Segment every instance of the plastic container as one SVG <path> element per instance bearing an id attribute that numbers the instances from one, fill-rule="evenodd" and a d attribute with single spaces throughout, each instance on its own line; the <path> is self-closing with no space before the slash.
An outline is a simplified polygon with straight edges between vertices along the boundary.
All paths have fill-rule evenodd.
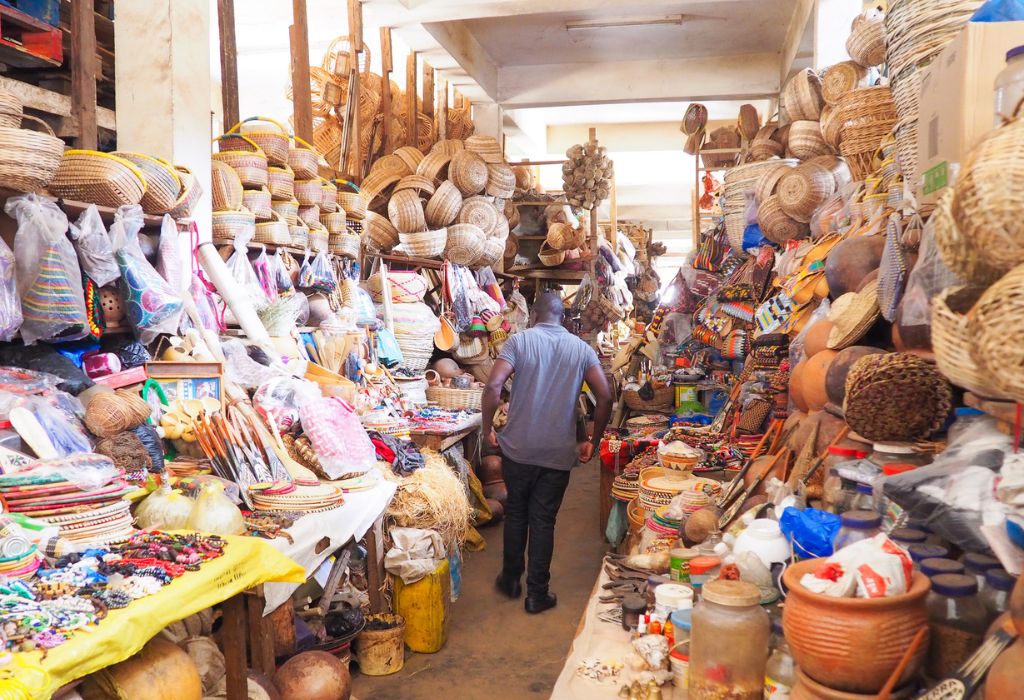
<path id="1" fill-rule="evenodd" d="M 954 574 L 942 574 L 931 579 L 932 587 L 927 599 L 930 631 L 930 640 L 926 668 L 928 676 L 932 679 L 948 678 L 980 645 L 988 624 L 988 616 L 984 605 L 978 596 L 977 584 L 974 577 Z"/>
<path id="2" fill-rule="evenodd" d="M 435 653 L 443 647 L 447 640 L 450 598 L 450 569 L 447 559 L 442 559 L 439 565 L 429 574 L 415 583 L 405 584 L 399 576 L 394 579 L 394 611 L 405 619 L 405 643 L 412 651 L 420 653 Z"/>
<path id="3" fill-rule="evenodd" d="M 694 593 L 692 587 L 673 583 L 668 583 L 658 586 L 655 592 L 655 614 L 667 620 L 675 610 L 686 608 L 692 608 Z"/>
<path id="4" fill-rule="evenodd" d="M 691 621 L 689 616 L 677 619 L 677 614 L 673 614 L 672 621 L 674 632 L 674 643 L 670 653 L 670 667 L 672 671 L 674 689 L 673 698 L 684 700 L 688 697 L 688 686 L 690 658 Z"/>
<path id="5" fill-rule="evenodd" d="M 985 414 L 980 410 L 970 407 L 959 407 L 954 410 L 955 419 L 947 431 L 947 437 L 950 444 L 955 444 L 960 436 L 973 425 L 977 424 L 978 420 L 984 420 Z"/>
<path id="6" fill-rule="evenodd" d="M 873 511 L 854 510 L 841 514 L 841 526 L 833 542 L 833 551 L 838 551 L 844 547 L 859 541 L 872 538 L 879 533 L 882 520 L 880 515 Z"/>
<path id="7" fill-rule="evenodd" d="M 400 615 L 386 613 L 370 616 L 367 620 L 368 625 L 375 620 L 383 621 L 389 626 L 385 629 L 363 629 L 358 635 L 355 641 L 356 657 L 361 673 L 372 676 L 381 676 L 396 673 L 404 667 L 404 642 L 405 622 Z"/>
<path id="8" fill-rule="evenodd" d="M 1006 66 L 997 76 L 994 84 L 995 92 L 995 126 L 1001 126 L 1003 118 L 1011 118 L 1017 106 L 1024 97 L 1024 46 L 1017 46 L 1006 53 Z"/>
<path id="9" fill-rule="evenodd" d="M 926 534 L 918 530 L 907 528 L 896 528 L 889 532 L 890 539 L 905 548 L 909 547 L 916 544 L 925 544 L 927 538 Z"/>
<path id="10" fill-rule="evenodd" d="M 690 583 L 693 588 L 695 594 L 700 595 L 704 584 L 716 578 L 719 572 L 721 564 L 721 559 L 716 556 L 699 556 L 690 560 Z"/>
<path id="11" fill-rule="evenodd" d="M 823 467 L 826 476 L 823 483 L 823 498 L 825 510 L 835 513 L 839 513 L 849 509 L 849 502 L 852 497 L 852 481 L 848 488 L 844 488 L 844 480 L 839 476 L 838 469 L 842 464 L 866 458 L 867 452 L 859 450 L 834 446 L 830 446 Z"/>
<path id="12" fill-rule="evenodd" d="M 965 572 L 964 567 L 961 563 L 951 559 L 945 558 L 929 558 L 921 561 L 919 565 L 919 569 L 921 573 L 930 578 L 940 575 L 950 575 L 948 574 L 963 575 Z"/>
<path id="13" fill-rule="evenodd" d="M 942 559 L 948 558 L 950 554 L 949 548 L 941 545 L 936 545 L 925 542 L 921 544 L 912 544 L 906 547 L 911 558 L 914 569 L 920 571 L 920 564 L 923 560 L 935 558 Z"/>
<path id="14" fill-rule="evenodd" d="M 708 583 L 703 590 L 703 600 L 694 608 L 693 617 L 689 677 L 689 697 L 696 700 L 710 700 L 714 698 L 729 698 L 733 700 L 762 700 L 769 638 L 769 617 L 759 604 L 761 597 L 759 589 L 751 583 L 740 581 L 716 580 Z"/>
<path id="15" fill-rule="evenodd" d="M 874 443 L 872 453 L 868 456 L 868 461 L 873 462 L 880 472 L 886 464 L 896 463 L 909 464 L 919 466 L 924 466 L 931 463 L 932 459 L 930 455 L 916 452 L 913 446 L 908 444 L 886 443 Z"/>
<path id="16" fill-rule="evenodd" d="M 990 569 L 985 573 L 986 583 L 985 589 L 979 594 L 986 608 L 989 621 L 993 620 L 1009 608 L 1009 601 L 1012 590 L 1017 581 L 1007 570 L 1001 569 Z"/>
<path id="17" fill-rule="evenodd" d="M 984 591 L 986 584 L 985 573 L 990 570 L 1002 568 L 1000 561 L 994 557 L 978 553 L 970 552 L 963 555 L 961 560 L 963 564 L 966 574 L 974 576 L 977 582 L 979 591 Z"/>
<path id="18" fill-rule="evenodd" d="M 772 625 L 774 647 L 766 665 L 764 688 L 764 700 L 786 700 L 790 698 L 791 690 L 796 681 L 796 664 L 791 654 L 783 632 L 781 620 L 775 620 Z"/>
<path id="19" fill-rule="evenodd" d="M 872 486 L 868 484 L 858 483 L 856 486 L 856 494 L 851 504 L 850 510 L 854 510 L 878 512 L 877 505 L 874 494 L 874 490 Z"/>
<path id="20" fill-rule="evenodd" d="M 792 554 L 792 548 L 789 542 L 783 534 L 777 521 L 765 519 L 754 519 L 737 537 L 732 550 L 733 555 L 738 556 L 746 552 L 753 552 L 766 567 L 771 567 L 773 563 L 778 563 L 788 561 Z"/>
<path id="21" fill-rule="evenodd" d="M 690 564 L 691 560 L 699 555 L 696 549 L 680 548 L 670 550 L 670 568 L 669 572 L 671 580 L 686 583 L 690 581 Z"/>

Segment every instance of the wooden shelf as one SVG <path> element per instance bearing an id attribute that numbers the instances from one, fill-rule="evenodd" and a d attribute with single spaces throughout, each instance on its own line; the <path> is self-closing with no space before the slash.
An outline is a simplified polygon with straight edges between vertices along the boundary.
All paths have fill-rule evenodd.
<path id="1" fill-rule="evenodd" d="M 443 269 L 443 261 L 425 258 L 375 253 L 365 253 L 363 257 L 374 257 L 386 262 L 394 264 L 401 264 L 415 267 L 438 270 Z"/>
<path id="2" fill-rule="evenodd" d="M 569 281 L 581 281 L 586 277 L 587 271 L 581 271 L 558 269 L 542 269 L 515 268 L 508 270 L 509 274 L 528 279 Z"/>
<path id="3" fill-rule="evenodd" d="M 69 220 L 73 221 L 92 204 L 71 200 L 62 200 L 54 196 L 43 193 L 35 193 L 39 196 L 50 201 L 57 203 L 68 216 Z M 113 223 L 116 208 L 95 205 L 104 223 L 108 226 Z M 143 219 L 145 228 L 158 227 L 162 224 L 162 216 L 144 214 Z M 0 200 L 6 200 L 12 197 L 21 195 L 25 193 L 7 189 L 0 189 Z"/>

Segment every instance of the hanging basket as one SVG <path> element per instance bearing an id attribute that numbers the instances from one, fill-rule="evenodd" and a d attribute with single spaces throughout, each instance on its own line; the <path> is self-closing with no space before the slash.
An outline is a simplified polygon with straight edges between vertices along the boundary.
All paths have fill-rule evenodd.
<path id="1" fill-rule="evenodd" d="M 142 173 L 146 184 L 146 188 L 140 203 L 146 213 L 154 215 L 161 215 L 168 212 L 174 205 L 180 195 L 182 186 L 181 180 L 173 165 L 161 159 L 140 153 L 120 151 L 116 151 L 111 154 L 123 158 L 135 164 Z"/>
<path id="2" fill-rule="evenodd" d="M 797 158 L 804 160 L 820 155 L 832 154 L 832 150 L 823 136 L 820 123 L 816 121 L 801 120 L 792 122 L 789 134 L 789 151 Z"/>
<path id="3" fill-rule="evenodd" d="M 87 150 L 68 150 L 64 155 L 49 188 L 55 196 L 115 208 L 125 205 L 139 204 L 146 190 L 147 182 L 141 170 L 131 161 L 110 154 Z"/>

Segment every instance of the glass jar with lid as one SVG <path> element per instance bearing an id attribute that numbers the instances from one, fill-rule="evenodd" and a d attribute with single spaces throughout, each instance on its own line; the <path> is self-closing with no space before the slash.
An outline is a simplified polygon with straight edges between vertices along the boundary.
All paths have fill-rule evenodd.
<path id="1" fill-rule="evenodd" d="M 993 620 L 1009 608 L 1009 599 L 1017 579 L 1004 569 L 997 569 L 990 569 L 985 572 L 986 585 L 980 596 L 989 616 L 989 621 Z"/>
<path id="2" fill-rule="evenodd" d="M 768 660 L 765 673 L 764 696 L 765 700 L 786 700 L 790 698 L 791 690 L 796 681 L 796 665 L 785 638 L 781 620 L 772 620 L 773 650 Z"/>
<path id="3" fill-rule="evenodd" d="M 852 502 L 850 510 L 878 512 L 873 487 L 869 484 L 861 483 L 857 483 L 856 488 L 856 493 Z"/>
<path id="4" fill-rule="evenodd" d="M 905 548 L 915 544 L 924 544 L 927 538 L 926 534 L 918 530 L 910 528 L 895 528 L 889 532 L 889 536 L 892 541 Z"/>
<path id="5" fill-rule="evenodd" d="M 703 599 L 693 610 L 690 646 L 689 695 L 690 700 L 762 700 L 763 694 L 770 626 L 768 614 L 760 607 L 761 594 L 757 586 L 744 581 L 714 580 L 704 586 Z"/>
<path id="6" fill-rule="evenodd" d="M 833 550 L 837 551 L 849 545 L 862 540 L 870 539 L 879 533 L 882 519 L 878 513 L 870 511 L 854 510 L 841 514 L 841 526 L 833 542 Z"/>
<path id="7" fill-rule="evenodd" d="M 997 75 L 994 86 L 995 90 L 995 126 L 1001 126 L 1003 118 L 1013 118 L 1016 107 L 1024 97 L 1024 46 L 1017 46 L 1006 53 L 1006 67 Z"/>
<path id="8" fill-rule="evenodd" d="M 868 461 L 872 462 L 880 472 L 886 464 L 895 463 L 908 464 L 923 466 L 931 463 L 932 459 L 930 455 L 917 452 L 913 445 L 904 443 L 874 443 L 872 452 L 868 457 Z"/>
<path id="9" fill-rule="evenodd" d="M 912 563 L 914 569 L 919 571 L 921 562 L 927 559 L 943 559 L 948 558 L 950 554 L 950 549 L 944 546 L 926 543 L 912 544 L 907 547 Z"/>
<path id="10" fill-rule="evenodd" d="M 963 575 L 965 572 L 963 564 L 954 560 L 946 558 L 929 558 L 921 561 L 919 566 L 920 572 L 929 578 L 933 578 L 939 575 L 946 575 L 950 574 Z"/>
<path id="11" fill-rule="evenodd" d="M 962 561 L 966 574 L 974 576 L 978 584 L 979 591 L 983 591 L 985 587 L 986 583 L 985 575 L 988 570 L 1001 568 L 1001 562 L 996 558 L 988 555 L 972 552 L 968 552 L 962 557 Z"/>
<path id="12" fill-rule="evenodd" d="M 824 509 L 830 512 L 839 513 L 848 510 L 854 487 L 852 482 L 847 482 L 844 486 L 844 481 L 839 474 L 839 467 L 843 464 L 866 458 L 868 453 L 859 449 L 830 446 L 823 467 L 825 477 L 823 483 L 823 495 Z"/>
<path id="13" fill-rule="evenodd" d="M 971 576 L 952 574 L 940 574 L 931 579 L 932 587 L 927 599 L 930 633 L 930 640 L 926 668 L 928 676 L 933 679 L 948 678 L 980 645 L 988 624 L 987 610 L 978 596 L 977 581 Z"/>

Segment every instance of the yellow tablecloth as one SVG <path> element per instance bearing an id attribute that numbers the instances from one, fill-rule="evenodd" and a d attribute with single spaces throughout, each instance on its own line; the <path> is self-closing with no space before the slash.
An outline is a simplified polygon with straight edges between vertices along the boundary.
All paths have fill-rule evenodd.
<path id="1" fill-rule="evenodd" d="M 128 658 L 140 650 L 146 642 L 171 623 L 210 607 L 254 586 L 271 581 L 302 583 L 306 577 L 304 569 L 262 539 L 240 536 L 227 538 L 228 544 L 222 557 L 203 563 L 199 571 L 188 572 L 161 589 L 159 593 L 136 600 L 125 608 L 114 610 L 95 627 L 77 631 L 69 641 L 49 651 L 41 666 L 50 674 L 45 687 L 32 686 L 33 700 L 49 698 L 58 688 L 72 681 Z M 29 662 L 38 662 L 40 653 L 16 654 Z M 4 691 L 7 684 L 0 670 L 0 692 Z"/>

